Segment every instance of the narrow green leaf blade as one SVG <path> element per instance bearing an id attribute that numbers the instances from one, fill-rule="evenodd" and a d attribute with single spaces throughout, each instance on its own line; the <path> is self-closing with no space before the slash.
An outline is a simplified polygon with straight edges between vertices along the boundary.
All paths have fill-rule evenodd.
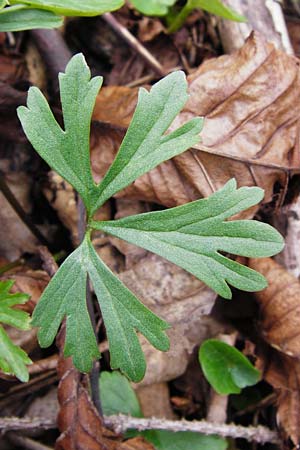
<path id="1" fill-rule="evenodd" d="M 240 393 L 241 389 L 247 386 L 251 386 L 257 383 L 260 377 L 260 372 L 254 368 L 248 359 L 240 352 L 235 348 L 221 341 L 214 339 L 209 339 L 203 343 L 199 351 L 199 360 L 205 376 L 216 392 L 222 395 L 235 394 Z"/>
<path id="2" fill-rule="evenodd" d="M 34 29 L 49 29 L 56 28 L 60 27 L 63 23 L 63 18 L 57 15 L 50 11 L 46 11 L 37 9 L 23 5 L 17 5 L 9 7 L 3 8 L 3 4 L 0 13 L 0 32 L 16 31 L 20 31 Z"/>
<path id="3" fill-rule="evenodd" d="M 109 344 L 111 360 L 111 367 L 115 369 L 119 368 L 124 373 L 132 380 L 138 382 L 143 378 L 146 367 L 145 360 L 136 332 L 137 331 L 141 332 L 149 341 L 153 346 L 160 350 L 165 351 L 169 349 L 169 341 L 167 336 L 164 331 L 169 325 L 155 315 L 140 302 L 107 267 L 100 259 L 94 249 L 90 241 L 87 242 L 89 252 L 88 267 L 88 272 L 98 299 L 105 325 Z"/>
<path id="4" fill-rule="evenodd" d="M 100 229 L 112 235 L 144 248 L 165 258 L 183 268 L 197 277 L 222 296 L 226 298 L 231 298 L 231 292 L 228 283 L 242 290 L 249 291 L 261 290 L 267 285 L 264 277 L 256 272 L 231 260 L 219 253 L 221 251 L 249 257 L 271 256 L 281 251 L 284 244 L 281 235 L 269 225 L 254 221 L 224 221 L 230 217 L 258 203 L 263 198 L 263 190 L 255 187 L 250 188 L 244 187 L 236 190 L 236 183 L 233 178 L 220 190 L 210 197 L 168 210 L 148 213 L 107 222 L 93 222 L 93 227 Z"/>
<path id="5" fill-rule="evenodd" d="M 149 92 L 142 88 L 139 92 L 138 103 L 134 115 L 118 153 L 113 163 L 98 187 L 96 196 L 93 201 L 93 213 L 108 199 L 117 192 L 127 186 L 137 178 L 155 167 L 162 162 L 169 159 L 186 150 L 199 141 L 199 134 L 202 128 L 202 119 L 196 118 L 192 120 L 168 135 L 164 134 L 184 105 L 188 97 L 187 92 L 187 83 L 183 72 L 178 71 L 170 74 L 154 85 Z"/>
<path id="6" fill-rule="evenodd" d="M 10 4 L 23 4 L 32 6 L 37 8 L 51 11 L 57 14 L 60 14 L 66 16 L 93 16 L 100 15 L 104 13 L 118 9 L 124 5 L 124 0 L 86 0 L 82 1 L 74 0 L 10 0 Z"/>
<path id="7" fill-rule="evenodd" d="M 139 402 L 135 393 L 128 379 L 118 371 L 111 372 L 107 372 L 101 372 L 99 381 L 100 389 L 101 403 L 104 415 L 124 414 L 133 416 L 134 417 L 143 417 Z"/>
<path id="8" fill-rule="evenodd" d="M 67 318 L 66 325 L 66 336 L 64 352 L 65 356 L 73 356 L 74 365 L 82 372 L 89 372 L 92 367 L 92 360 L 100 355 L 88 312 L 86 303 L 87 261 L 86 245 L 84 241 L 64 262 L 48 285 L 34 311 L 32 325 L 40 327 L 38 337 L 41 347 L 47 347 L 52 344 L 58 331 L 59 326 L 65 317 Z"/>
<path id="9" fill-rule="evenodd" d="M 2 327 L 0 325 L 0 366 L 1 370 L 6 373 L 15 375 L 20 381 L 24 382 L 28 382 L 29 376 L 28 371 L 26 365 L 33 363 L 26 353 L 18 346 L 14 345 Z"/>
<path id="10" fill-rule="evenodd" d="M 151 16 L 163 16 L 167 14 L 170 7 L 174 5 L 176 2 L 176 0 L 131 0 L 130 2 L 137 10 L 143 14 Z"/>
<path id="11" fill-rule="evenodd" d="M 66 68 L 66 72 L 59 77 L 65 129 L 64 132 L 56 121 L 45 98 L 38 88 L 33 87 L 29 89 L 27 107 L 22 106 L 18 107 L 18 116 L 22 124 L 24 132 L 35 149 L 46 162 L 72 185 L 81 195 L 87 209 L 90 210 L 90 194 L 96 187 L 93 180 L 91 172 L 89 150 L 89 137 L 91 116 L 97 93 L 102 83 L 102 77 L 91 78 L 90 71 L 82 54 L 78 54 L 71 59 Z"/>
<path id="12" fill-rule="evenodd" d="M 248 20 L 246 18 L 227 6 L 220 0 L 189 0 L 188 5 L 190 9 L 200 8 L 208 12 L 229 20 L 240 22 L 244 22 Z"/>

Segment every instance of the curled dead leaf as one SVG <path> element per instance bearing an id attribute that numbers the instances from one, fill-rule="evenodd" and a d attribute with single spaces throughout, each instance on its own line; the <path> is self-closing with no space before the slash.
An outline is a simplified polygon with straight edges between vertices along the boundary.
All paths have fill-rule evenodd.
<path id="1" fill-rule="evenodd" d="M 298 140 L 300 109 L 298 99 L 300 91 L 299 61 L 268 44 L 261 36 L 255 33 L 250 36 L 243 47 L 232 55 L 227 55 L 206 61 L 188 80 L 190 98 L 183 111 L 175 121 L 174 126 L 178 126 L 194 116 L 203 115 L 205 120 L 201 143 L 188 151 L 159 166 L 137 180 L 129 187 L 116 195 L 120 197 L 132 198 L 159 203 L 169 207 L 207 196 L 225 184 L 228 179 L 235 177 L 240 185 L 257 185 L 266 190 L 265 201 L 272 200 L 274 184 L 278 182 L 284 191 L 289 175 L 299 171 L 300 158 Z M 101 179 L 111 163 L 116 153 L 136 102 L 137 89 L 111 87 L 102 89 L 98 97 L 93 120 L 105 122 L 105 127 L 99 125 L 94 134 L 92 150 L 92 165 L 96 180 Z"/>
<path id="2" fill-rule="evenodd" d="M 264 337 L 269 344 L 286 354 L 295 357 L 300 358 L 300 308 L 299 300 L 300 292 L 300 284 L 297 278 L 292 275 L 275 261 L 269 258 L 261 259 L 250 259 L 249 266 L 258 271 L 265 276 L 268 282 L 268 288 L 254 294 L 260 306 L 261 324 L 262 333 Z"/>
<path id="3" fill-rule="evenodd" d="M 273 386 L 277 393 L 277 422 L 283 429 L 288 437 L 290 437 L 297 447 L 300 443 L 300 367 L 300 363 L 298 359 L 289 356 L 275 350 L 272 350 L 268 359 L 269 361 L 264 371 L 264 379 Z M 259 359 L 259 365 L 263 364 L 262 359 Z"/>

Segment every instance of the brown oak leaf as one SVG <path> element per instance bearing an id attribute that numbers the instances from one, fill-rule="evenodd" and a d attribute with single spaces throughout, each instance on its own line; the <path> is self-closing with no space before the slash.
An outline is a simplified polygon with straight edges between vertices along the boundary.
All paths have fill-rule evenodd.
<path id="1" fill-rule="evenodd" d="M 240 185 L 257 185 L 265 189 L 265 201 L 272 200 L 274 184 L 278 182 L 284 191 L 289 174 L 299 172 L 299 164 L 300 160 L 298 139 L 300 112 L 299 96 L 300 92 L 300 83 L 299 60 L 276 49 L 258 34 L 254 32 L 240 50 L 231 55 L 226 55 L 206 61 L 195 73 L 188 77 L 190 97 L 183 111 L 174 122 L 173 127 L 178 126 L 195 116 L 205 116 L 204 130 L 201 134 L 202 142 L 184 153 L 162 164 L 136 180 L 132 185 L 116 195 L 120 197 L 132 198 L 159 203 L 169 207 L 207 196 L 225 184 L 228 179 L 235 177 Z M 123 87 L 103 88 L 98 97 L 93 119 L 98 122 L 93 135 L 92 146 L 92 164 L 95 177 L 98 181 L 102 178 L 115 156 L 136 103 L 137 90 Z"/>
<path id="2" fill-rule="evenodd" d="M 272 385 L 277 392 L 277 421 L 296 445 L 300 445 L 300 338 L 300 306 L 299 302 L 300 290 L 300 283 L 296 277 L 270 258 L 262 259 L 249 259 L 249 266 L 263 274 L 268 282 L 268 287 L 262 291 L 255 293 L 260 309 L 260 325 L 262 334 L 267 342 L 273 347 L 268 355 L 261 353 L 258 364 L 263 367 L 264 379 Z"/>
<path id="3" fill-rule="evenodd" d="M 273 386 L 277 393 L 277 422 L 282 427 L 285 432 L 292 440 L 297 447 L 300 443 L 300 361 L 297 359 L 284 354 L 274 349 L 270 352 L 268 364 L 264 371 L 264 379 Z M 259 365 L 265 365 L 260 358 Z"/>
<path id="4" fill-rule="evenodd" d="M 291 274 L 276 262 L 270 258 L 264 258 L 260 259 L 250 259 L 249 266 L 260 273 L 265 276 L 268 282 L 268 288 L 254 294 L 258 302 L 260 307 L 261 325 L 262 333 L 267 342 L 274 347 L 286 354 L 295 357 L 300 358 L 300 305 L 299 301 L 300 293 L 300 284 L 297 278 Z"/>

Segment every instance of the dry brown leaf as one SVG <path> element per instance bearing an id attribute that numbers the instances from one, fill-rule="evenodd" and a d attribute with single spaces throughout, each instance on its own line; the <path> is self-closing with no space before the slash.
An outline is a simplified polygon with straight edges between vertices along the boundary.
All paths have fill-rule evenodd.
<path id="1" fill-rule="evenodd" d="M 82 376 L 74 367 L 70 358 L 63 359 L 63 348 L 64 342 L 63 333 L 61 333 L 58 339 L 58 345 L 60 349 L 60 359 L 57 370 L 60 380 L 58 388 L 58 398 L 60 406 L 58 417 L 58 426 L 61 434 L 56 443 L 55 450 L 116 450 L 117 443 L 111 439 L 116 438 L 115 434 L 104 427 L 102 421 L 91 400 L 86 389 L 83 385 L 81 380 Z"/>
<path id="2" fill-rule="evenodd" d="M 300 306 L 299 302 L 300 286 L 298 279 L 269 257 L 262 259 L 249 259 L 249 266 L 263 274 L 268 282 L 268 288 L 254 294 L 259 304 L 261 320 L 260 325 L 262 334 L 268 343 L 273 347 L 268 358 L 267 367 L 264 371 L 264 377 L 278 392 L 277 405 L 278 403 L 277 421 L 297 446 L 300 442 L 300 338 Z M 263 365 L 262 361 L 267 359 L 263 353 L 260 357 L 259 365 Z"/>
<path id="3" fill-rule="evenodd" d="M 235 177 L 240 185 L 257 185 L 265 189 L 265 200 L 269 202 L 272 198 L 274 185 L 277 181 L 284 190 L 289 173 L 299 172 L 300 159 L 298 138 L 299 132 L 300 106 L 298 100 L 300 92 L 300 82 L 299 61 L 276 49 L 257 34 L 252 34 L 245 44 L 238 52 L 207 61 L 188 79 L 190 98 L 183 111 L 172 126 L 178 126 L 194 116 L 201 115 L 206 117 L 202 137 L 202 143 L 154 169 L 137 180 L 116 196 L 156 202 L 168 206 L 173 206 L 208 195 L 223 186 L 228 179 Z M 113 127 L 99 127 L 94 136 L 92 151 L 92 162 L 95 178 L 101 179 L 111 163 L 119 146 L 123 133 L 123 127 L 127 126 L 136 102 L 137 89 L 119 88 L 103 88 L 98 97 L 94 115 L 95 120 L 109 123 Z"/>
<path id="4" fill-rule="evenodd" d="M 156 18 L 143 16 L 139 21 L 138 24 L 138 39 L 143 42 L 147 42 L 152 40 L 157 37 L 160 33 L 165 32 L 166 32 L 166 30 L 162 22 Z"/>
<path id="5" fill-rule="evenodd" d="M 298 280 L 281 266 L 270 258 L 265 258 L 261 259 L 250 259 L 249 266 L 266 277 L 268 284 L 267 288 L 254 294 L 260 304 L 261 326 L 263 335 L 269 344 L 288 355 L 300 358 L 300 305 L 299 301 L 300 293 L 300 284 Z"/>
<path id="6" fill-rule="evenodd" d="M 295 445 L 300 445 L 300 363 L 298 359 L 289 356 L 275 350 L 273 350 L 269 356 L 270 361 L 264 371 L 264 379 L 275 388 L 278 396 L 277 399 L 277 422 L 284 430 L 287 435 L 291 438 Z M 261 358 L 259 361 L 259 365 L 264 365 Z"/>
<path id="7" fill-rule="evenodd" d="M 137 437 L 120 444 L 119 445 L 116 449 L 117 450 L 155 450 L 155 449 L 152 444 L 151 444 L 142 437 Z"/>

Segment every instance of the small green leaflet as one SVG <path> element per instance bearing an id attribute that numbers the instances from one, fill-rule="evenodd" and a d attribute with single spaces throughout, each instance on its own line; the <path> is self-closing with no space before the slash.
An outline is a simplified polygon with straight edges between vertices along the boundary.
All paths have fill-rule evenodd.
<path id="1" fill-rule="evenodd" d="M 81 0 L 83 1 L 75 0 L 10 0 L 10 4 L 20 4 L 27 5 L 33 8 L 41 9 L 50 11 L 56 14 L 67 16 L 93 16 L 100 15 L 104 13 L 118 9 L 124 5 L 124 0 Z"/>
<path id="2" fill-rule="evenodd" d="M 12 308 L 13 306 L 26 303 L 29 297 L 27 294 L 18 293 L 12 294 L 9 291 L 14 283 L 13 279 L 8 281 L 0 281 L 0 322 L 23 330 L 28 330 L 30 327 L 30 319 L 29 314 L 23 311 Z M 31 364 L 32 362 L 25 352 L 11 341 L 7 334 L 2 326 L 0 326 L 0 367 L 3 372 L 14 375 L 22 381 L 28 381 L 29 375 L 25 364 Z"/>
<path id="3" fill-rule="evenodd" d="M 203 281 L 220 295 L 226 298 L 231 298 L 231 291 L 227 283 L 233 286 L 246 291 L 257 291 L 266 287 L 266 281 L 264 277 L 251 269 L 227 258 L 218 252 L 221 251 L 248 257 L 271 256 L 281 251 L 283 247 L 283 239 L 275 229 L 264 223 L 252 220 L 230 221 L 224 220 L 258 203 L 263 197 L 263 190 L 255 187 L 243 187 L 236 190 L 236 183 L 233 178 L 220 190 L 211 196 L 185 205 L 163 211 L 154 212 L 127 217 L 119 220 L 100 222 L 93 222 L 92 226 L 124 240 L 144 248 L 165 258 L 183 268 Z"/>
<path id="4" fill-rule="evenodd" d="M 39 10 L 33 8 L 29 8 L 23 5 L 17 5 L 9 7 L 0 10 L 0 32 L 15 31 L 20 31 L 32 29 L 49 28 L 56 28 L 61 26 L 63 22 L 63 18 L 54 14 L 50 11 Z"/>
<path id="5" fill-rule="evenodd" d="M 170 7 L 174 5 L 176 2 L 176 0 L 131 0 L 130 2 L 137 10 L 143 14 L 151 16 L 163 16 L 167 14 Z"/>
<path id="6" fill-rule="evenodd" d="M 153 86 L 149 92 L 141 88 L 135 113 L 115 160 L 100 184 L 96 184 L 92 177 L 89 153 L 90 121 L 97 93 L 102 83 L 102 77 L 91 78 L 90 71 L 83 57 L 80 53 L 71 59 L 64 74 L 60 74 L 59 78 L 64 122 L 64 131 L 57 123 L 44 96 L 37 88 L 30 88 L 26 107 L 18 107 L 18 114 L 27 137 L 41 157 L 79 192 L 86 206 L 88 226 L 85 238 L 80 246 L 67 258 L 49 284 L 34 312 L 33 324 L 39 327 L 39 340 L 42 347 L 51 345 L 63 319 L 67 317 L 65 356 L 73 356 L 74 365 L 81 371 L 90 371 L 93 361 L 99 354 L 86 305 L 86 282 L 91 279 L 103 316 L 110 348 L 112 368 L 118 368 L 134 381 L 139 381 L 144 375 L 146 367 L 145 360 L 136 332 L 142 333 L 154 347 L 165 352 L 168 348 L 169 342 L 165 331 L 169 326 L 146 308 L 120 281 L 106 266 L 96 253 L 91 243 L 90 236 L 92 229 L 99 229 L 138 245 L 162 256 L 191 272 L 226 298 L 230 298 L 231 292 L 227 283 L 244 290 L 252 291 L 262 289 L 266 284 L 265 279 L 258 273 L 231 260 L 218 252 L 222 251 L 252 257 L 269 256 L 279 252 L 283 246 L 282 237 L 271 226 L 253 221 L 225 221 L 231 216 L 259 202 L 264 195 L 260 188 L 237 188 L 234 180 L 229 181 L 224 188 L 209 198 L 165 211 L 145 214 L 115 221 L 97 222 L 92 220 L 93 215 L 101 205 L 113 195 L 162 162 L 181 153 L 198 142 L 203 120 L 197 117 L 169 134 L 165 133 L 187 100 L 187 83 L 183 72 L 171 73 Z"/>
<path id="7" fill-rule="evenodd" d="M 101 403 L 104 415 L 114 415 L 121 414 L 130 415 L 134 417 L 143 417 L 143 415 L 136 395 L 131 385 L 127 379 L 118 372 L 101 372 L 99 381 L 100 389 Z M 226 440 L 216 436 L 206 436 L 198 433 L 188 432 L 178 432 L 174 433 L 169 431 L 157 430 L 151 430 L 140 432 L 136 430 L 132 430 L 126 435 L 135 436 L 141 435 L 147 440 L 154 445 L 157 450 L 185 450 L 189 449 L 198 450 L 224 450 L 228 447 Z"/>
<path id="8" fill-rule="evenodd" d="M 199 118 L 193 119 L 171 133 L 164 134 L 188 99 L 186 78 L 183 72 L 178 71 L 170 74 L 154 85 L 149 92 L 142 87 L 139 91 L 138 103 L 131 122 L 115 160 L 97 189 L 93 203 L 92 213 L 96 212 L 99 207 L 114 194 L 127 186 L 137 178 L 155 167 L 162 162 L 171 158 L 183 152 L 199 141 L 199 134 L 203 125 L 203 120 Z"/>
<path id="9" fill-rule="evenodd" d="M 42 327 L 39 331 L 39 342 L 42 347 L 48 347 L 53 341 L 56 335 L 60 324 L 65 316 L 67 317 L 67 327 L 66 340 L 64 352 L 66 357 L 73 355 L 73 361 L 76 367 L 83 372 L 91 371 L 93 359 L 99 356 L 99 352 L 86 306 L 86 287 L 87 273 L 90 277 L 102 312 L 110 347 L 111 363 L 112 368 L 119 368 L 132 380 L 139 381 L 143 378 L 146 368 L 145 359 L 135 331 L 139 331 L 148 339 L 151 344 L 160 350 L 165 351 L 169 349 L 169 342 L 164 330 L 169 327 L 167 323 L 157 317 L 138 300 L 107 267 L 98 256 L 93 247 L 87 234 L 82 244 L 67 258 L 45 290 L 34 312 L 32 325 Z"/>
<path id="10" fill-rule="evenodd" d="M 90 71 L 82 55 L 78 54 L 71 59 L 64 74 L 59 74 L 59 82 L 60 88 L 65 130 L 61 129 L 54 117 L 44 96 L 38 88 L 34 87 L 29 89 L 27 103 L 27 107 L 18 107 L 18 115 L 25 133 L 33 146 L 43 159 L 78 191 L 84 202 L 89 213 L 91 207 L 90 196 L 96 186 L 92 178 L 89 153 L 89 138 L 91 117 L 96 96 L 102 84 L 102 77 L 96 77 L 91 80 Z"/>
<path id="11" fill-rule="evenodd" d="M 227 6 L 223 4 L 222 0 L 188 0 L 176 17 L 172 16 L 169 21 L 169 26 L 168 31 L 171 33 L 176 31 L 183 26 L 184 23 L 188 16 L 192 13 L 194 9 L 199 8 L 228 20 L 243 22 L 248 21 L 245 17 L 239 14 Z"/>
<path id="12" fill-rule="evenodd" d="M 199 361 L 205 376 L 216 392 L 222 395 L 235 394 L 239 394 L 242 388 L 256 384 L 259 380 L 260 376 L 260 372 L 254 368 L 248 359 L 240 352 L 235 348 L 221 341 L 214 339 L 209 339 L 204 342 L 199 350 Z"/>

